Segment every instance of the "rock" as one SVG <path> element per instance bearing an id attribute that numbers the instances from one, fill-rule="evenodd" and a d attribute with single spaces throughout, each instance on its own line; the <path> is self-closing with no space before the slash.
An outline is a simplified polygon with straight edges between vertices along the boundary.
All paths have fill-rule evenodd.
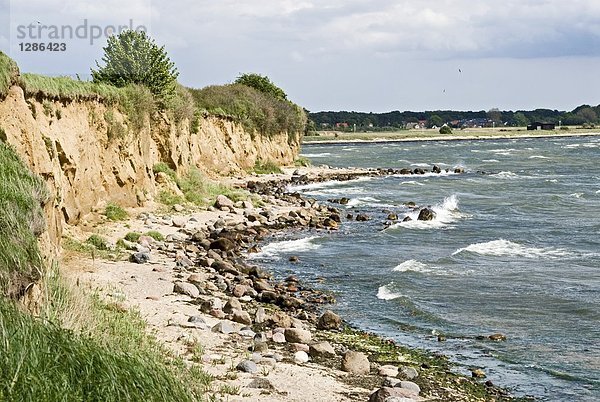
<path id="1" fill-rule="evenodd" d="M 232 293 L 235 297 L 240 298 L 244 296 L 247 290 L 247 287 L 244 285 L 236 285 L 233 290 Z"/>
<path id="2" fill-rule="evenodd" d="M 484 378 L 486 377 L 486 373 L 481 369 L 472 369 L 470 370 L 473 378 Z"/>
<path id="3" fill-rule="evenodd" d="M 255 320 L 254 320 L 256 324 L 261 324 L 265 322 L 266 320 L 266 313 L 264 308 L 263 307 L 259 307 L 256 311 L 255 316 Z"/>
<path id="4" fill-rule="evenodd" d="M 232 296 L 227 302 L 223 308 L 224 312 L 229 314 L 236 310 L 242 310 L 242 307 L 240 302 L 237 298 L 233 297 Z"/>
<path id="5" fill-rule="evenodd" d="M 342 197 L 339 201 L 340 204 L 343 205 L 347 205 L 349 203 L 350 199 L 346 197 Z"/>
<path id="6" fill-rule="evenodd" d="M 244 327 L 237 333 L 241 336 L 245 338 L 255 338 L 256 334 L 250 327 Z"/>
<path id="7" fill-rule="evenodd" d="M 203 276 L 199 274 L 192 274 L 188 277 L 187 281 L 195 285 L 203 285 L 204 283 Z"/>
<path id="8" fill-rule="evenodd" d="M 241 310 L 235 310 L 232 312 L 232 316 L 231 320 L 238 323 L 246 325 L 250 325 L 252 324 L 252 320 L 248 312 Z"/>
<path id="9" fill-rule="evenodd" d="M 337 229 L 338 227 L 338 223 L 335 221 L 329 218 L 326 218 L 323 222 L 323 226 L 327 227 L 325 228 Z"/>
<path id="10" fill-rule="evenodd" d="M 421 390 L 419 386 L 416 383 L 408 381 L 401 381 L 400 383 L 395 386 L 401 388 L 406 389 L 418 396 L 420 394 Z"/>
<path id="11" fill-rule="evenodd" d="M 175 282 L 173 292 L 176 293 L 186 295 L 193 298 L 197 298 L 200 296 L 200 292 L 198 288 L 194 285 L 190 283 L 184 282 Z"/>
<path id="12" fill-rule="evenodd" d="M 336 330 L 340 328 L 342 324 L 342 320 L 340 316 L 329 310 L 326 310 L 321 316 L 318 321 L 317 328 L 321 330 Z"/>
<path id="13" fill-rule="evenodd" d="M 490 339 L 490 340 L 499 342 L 500 341 L 506 341 L 507 337 L 505 335 L 498 333 L 497 334 L 493 334 L 487 337 Z"/>
<path id="14" fill-rule="evenodd" d="M 242 360 L 235 368 L 239 371 L 248 373 L 252 374 L 257 372 L 258 368 L 256 363 L 250 360 Z"/>
<path id="15" fill-rule="evenodd" d="M 228 251 L 233 250 L 236 248 L 236 244 L 232 241 L 226 238 L 221 237 L 214 241 L 210 243 L 210 244 L 209 248 L 214 250 L 215 249 L 223 251 Z"/>
<path id="16" fill-rule="evenodd" d="M 403 367 L 400 371 L 399 375 L 397 375 L 401 378 L 404 378 L 408 380 L 412 380 L 418 377 L 418 372 L 415 368 L 409 367 Z"/>
<path id="17" fill-rule="evenodd" d="M 309 345 L 309 355 L 314 358 L 324 358 L 333 357 L 336 355 L 335 351 L 329 342 L 320 342 Z"/>
<path id="18" fill-rule="evenodd" d="M 260 389 L 267 390 L 274 390 L 275 388 L 269 380 L 265 378 L 256 378 L 248 384 L 248 388 Z"/>
<path id="19" fill-rule="evenodd" d="M 286 341 L 285 335 L 282 333 L 274 333 L 272 337 L 272 341 L 275 343 L 285 343 Z"/>
<path id="20" fill-rule="evenodd" d="M 441 168 L 436 165 L 434 165 L 432 169 L 433 174 L 434 173 L 437 173 L 438 174 L 442 172 Z"/>
<path id="21" fill-rule="evenodd" d="M 399 373 L 399 368 L 395 366 L 389 365 L 385 365 L 379 368 L 379 374 L 380 376 L 389 377 L 397 377 Z"/>
<path id="22" fill-rule="evenodd" d="M 235 332 L 235 329 L 231 323 L 227 321 L 220 321 L 220 322 L 213 326 L 211 330 L 212 332 L 225 334 L 229 334 Z"/>
<path id="23" fill-rule="evenodd" d="M 189 316 L 188 322 L 196 324 L 206 324 L 206 321 L 200 316 L 191 316 L 190 318 Z"/>
<path id="24" fill-rule="evenodd" d="M 184 227 L 188 221 L 188 218 L 183 216 L 176 216 L 172 218 L 173 226 L 180 228 Z"/>
<path id="25" fill-rule="evenodd" d="M 369 216 L 365 214 L 358 214 L 356 217 L 356 221 L 358 221 L 362 222 L 370 220 Z"/>
<path id="26" fill-rule="evenodd" d="M 173 210 L 177 211 L 175 212 L 180 212 L 184 211 L 184 207 L 182 205 L 178 204 L 174 204 L 173 206 Z"/>
<path id="27" fill-rule="evenodd" d="M 296 343 L 301 343 L 308 344 L 312 339 L 312 335 L 309 331 L 297 328 L 287 328 L 285 331 L 285 338 L 287 342 Z"/>
<path id="28" fill-rule="evenodd" d="M 394 213 L 390 213 L 387 218 L 388 220 L 393 221 L 397 221 L 398 219 L 398 215 Z"/>
<path id="29" fill-rule="evenodd" d="M 209 311 L 208 314 L 218 319 L 223 319 L 227 316 L 226 315 L 221 309 L 213 309 Z"/>
<path id="30" fill-rule="evenodd" d="M 465 172 L 464 168 L 460 167 L 458 167 L 454 169 L 454 173 L 459 174 L 461 174 Z"/>
<path id="31" fill-rule="evenodd" d="M 309 361 L 309 357 L 307 353 L 303 351 L 299 351 L 294 354 L 294 362 L 298 364 L 303 364 L 308 362 Z"/>
<path id="32" fill-rule="evenodd" d="M 420 212 L 417 219 L 421 221 L 430 221 L 434 219 L 435 219 L 436 214 L 435 213 L 432 209 L 428 208 L 423 208 Z"/>
<path id="33" fill-rule="evenodd" d="M 380 389 L 370 395 L 369 402 L 409 402 L 416 401 L 418 397 L 406 389 L 395 387 L 385 387 Z"/>
<path id="34" fill-rule="evenodd" d="M 341 369 L 344 371 L 352 373 L 352 374 L 365 375 L 369 374 L 370 370 L 370 363 L 367 357 L 364 353 L 353 351 L 347 351 L 343 356 Z"/>
<path id="35" fill-rule="evenodd" d="M 267 280 L 261 279 L 257 279 L 253 281 L 253 287 L 257 292 L 270 291 L 272 292 L 274 290 L 273 288 Z"/>
<path id="36" fill-rule="evenodd" d="M 401 382 L 401 380 L 393 377 L 387 377 L 384 379 L 383 386 L 384 387 L 394 387 Z"/>
<path id="37" fill-rule="evenodd" d="M 299 262 L 299 257 L 297 256 L 290 256 L 289 259 L 290 262 L 295 263 Z"/>
<path id="38" fill-rule="evenodd" d="M 150 254 L 146 252 L 136 252 L 138 253 L 133 253 L 130 257 L 130 261 L 139 264 L 144 264 L 150 260 Z"/>
<path id="39" fill-rule="evenodd" d="M 290 345 L 290 349 L 295 352 L 302 351 L 306 353 L 308 353 L 310 350 L 309 346 L 305 344 L 301 343 L 291 343 Z"/>
<path id="40" fill-rule="evenodd" d="M 237 276 L 241 273 L 233 267 L 233 265 L 223 261 L 216 261 L 211 264 L 211 268 L 215 269 L 217 271 L 222 274 L 229 273 L 235 276 Z"/>
<path id="41" fill-rule="evenodd" d="M 291 328 L 292 324 L 291 318 L 285 313 L 280 311 L 275 311 L 271 316 L 269 320 L 269 321 L 273 327 L 287 328 Z"/>
<path id="42" fill-rule="evenodd" d="M 406 216 L 402 221 L 403 222 L 408 222 L 413 220 L 410 216 Z"/>
<path id="43" fill-rule="evenodd" d="M 232 211 L 235 207 L 233 201 L 224 195 L 218 195 L 214 204 L 214 207 L 218 209 L 224 208 L 228 208 Z"/>

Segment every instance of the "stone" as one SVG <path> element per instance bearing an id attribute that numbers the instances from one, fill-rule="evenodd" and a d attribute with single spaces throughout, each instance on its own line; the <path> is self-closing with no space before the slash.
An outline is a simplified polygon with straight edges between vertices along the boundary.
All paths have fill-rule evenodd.
<path id="1" fill-rule="evenodd" d="M 274 333 L 272 337 L 272 341 L 275 343 L 285 343 L 286 341 L 285 335 L 282 333 Z"/>
<path id="2" fill-rule="evenodd" d="M 200 296 L 200 292 L 198 288 L 194 285 L 190 283 L 184 282 L 175 282 L 174 285 L 173 292 L 176 293 L 186 295 L 193 298 L 197 298 Z"/>
<path id="3" fill-rule="evenodd" d="M 136 252 L 138 253 L 133 253 L 130 257 L 130 261 L 139 264 L 143 264 L 147 263 L 150 259 L 150 254 L 146 252 Z"/>
<path id="4" fill-rule="evenodd" d="M 234 202 L 224 195 L 218 195 L 214 204 L 214 207 L 218 209 L 225 208 L 223 207 L 228 208 L 232 210 L 235 208 Z"/>
<path id="5" fill-rule="evenodd" d="M 173 210 L 177 211 L 175 212 L 180 212 L 184 211 L 185 208 L 182 205 L 178 204 L 174 204 L 173 206 Z"/>
<path id="6" fill-rule="evenodd" d="M 309 355 L 314 358 L 324 358 L 333 357 L 336 355 L 335 351 L 329 342 L 323 341 L 325 342 L 320 342 L 309 345 Z"/>
<path id="7" fill-rule="evenodd" d="M 397 378 L 391 377 L 387 377 L 384 379 L 383 386 L 384 387 L 394 387 L 401 382 L 401 380 Z"/>
<path id="8" fill-rule="evenodd" d="M 239 271 L 234 268 L 231 264 L 224 261 L 216 261 L 211 264 L 211 268 L 215 269 L 217 271 L 222 274 L 229 273 L 235 276 L 237 276 L 240 274 Z"/>
<path id="9" fill-rule="evenodd" d="M 389 365 L 385 365 L 379 368 L 379 374 L 380 376 L 389 377 L 397 377 L 399 373 L 399 368 L 395 366 Z"/>
<path id="10" fill-rule="evenodd" d="M 290 328 L 291 328 L 292 324 L 291 318 L 285 313 L 280 311 L 275 311 L 271 316 L 269 320 L 269 321 L 273 327 Z"/>
<path id="11" fill-rule="evenodd" d="M 195 285 L 203 285 L 204 283 L 203 276 L 199 274 L 192 274 L 188 277 L 187 281 Z"/>
<path id="12" fill-rule="evenodd" d="M 411 367 L 403 367 L 400 371 L 399 375 L 397 375 L 401 378 L 404 378 L 409 380 L 413 380 L 419 376 L 418 372 L 415 368 Z"/>
<path id="13" fill-rule="evenodd" d="M 225 334 L 229 334 L 235 332 L 235 329 L 231 323 L 227 321 L 220 321 L 220 322 L 213 326 L 211 330 L 212 332 Z"/>
<path id="14" fill-rule="evenodd" d="M 347 351 L 343 356 L 341 369 L 352 374 L 365 375 L 369 374 L 370 370 L 370 363 L 367 357 L 364 353 L 360 352 L 352 351 Z"/>
<path id="15" fill-rule="evenodd" d="M 393 221 L 397 221 L 398 219 L 398 215 L 394 213 L 390 213 L 387 217 L 388 220 Z"/>
<path id="16" fill-rule="evenodd" d="M 294 362 L 298 364 L 303 364 L 308 362 L 309 361 L 309 357 L 307 353 L 303 351 L 299 351 L 294 354 Z"/>
<path id="17" fill-rule="evenodd" d="M 261 324 L 265 322 L 266 320 L 266 313 L 264 308 L 263 307 L 259 307 L 256 311 L 254 320 L 256 324 Z"/>
<path id="18" fill-rule="evenodd" d="M 342 320 L 340 316 L 329 310 L 328 310 L 323 313 L 319 319 L 317 324 L 317 328 L 321 330 L 335 330 L 339 329 L 342 324 Z"/>
<path id="19" fill-rule="evenodd" d="M 250 360 L 242 360 L 235 368 L 239 371 L 252 374 L 257 372 L 258 368 L 256 363 Z"/>
<path id="20" fill-rule="evenodd" d="M 232 293 L 235 297 L 240 298 L 244 296 L 246 292 L 247 289 L 245 285 L 243 285 L 239 284 L 241 285 L 236 285 L 233 290 Z"/>
<path id="21" fill-rule="evenodd" d="M 238 323 L 246 325 L 250 325 L 252 324 L 252 320 L 248 312 L 241 310 L 235 310 L 232 312 L 232 316 L 231 320 Z"/>
<path id="22" fill-rule="evenodd" d="M 242 307 L 240 302 L 237 298 L 233 297 L 227 301 L 227 302 L 223 308 L 223 311 L 228 314 L 233 313 L 234 310 L 242 310 Z"/>
<path id="23" fill-rule="evenodd" d="M 419 213 L 419 214 L 417 219 L 421 221 L 430 221 L 434 219 L 435 219 L 436 214 L 432 209 L 428 208 L 423 208 Z"/>
<path id="24" fill-rule="evenodd" d="M 490 340 L 498 342 L 502 341 L 506 341 L 507 337 L 505 335 L 498 333 L 497 334 L 493 334 L 487 337 L 490 339 Z"/>
<path id="25" fill-rule="evenodd" d="M 248 384 L 248 388 L 260 389 L 267 390 L 274 390 L 275 388 L 269 380 L 265 378 L 256 378 Z"/>
<path id="26" fill-rule="evenodd" d="M 285 331 L 285 338 L 287 342 L 296 343 L 301 343 L 308 344 L 312 339 L 312 335 L 309 331 L 297 328 L 287 328 Z"/>
<path id="27" fill-rule="evenodd" d="M 218 239 L 210 243 L 210 244 L 209 248 L 214 250 L 215 249 L 223 251 L 228 251 L 233 250 L 236 248 L 236 244 L 232 241 L 226 238 L 218 238 Z"/>
<path id="28" fill-rule="evenodd" d="M 212 309 L 207 313 L 213 317 L 220 319 L 224 319 L 226 316 L 226 314 L 220 309 Z"/>
<path id="29" fill-rule="evenodd" d="M 187 223 L 188 222 L 188 218 L 183 216 L 176 216 L 172 218 L 173 226 L 180 228 L 184 227 Z"/>
<path id="30" fill-rule="evenodd" d="M 254 338 L 256 334 L 252 329 L 248 327 L 244 327 L 238 332 L 240 336 L 244 337 L 245 338 Z"/>
<path id="31" fill-rule="evenodd" d="M 365 214 L 358 214 L 355 219 L 357 220 L 355 221 L 364 222 L 370 220 L 369 216 Z"/>
<path id="32" fill-rule="evenodd" d="M 486 373 L 481 369 L 472 369 L 470 370 L 473 378 L 484 378 L 486 377 Z"/>
<path id="33" fill-rule="evenodd" d="M 295 352 L 302 351 L 308 353 L 309 353 L 310 349 L 308 345 L 300 343 L 291 343 L 290 346 L 291 350 Z"/>
<path id="34" fill-rule="evenodd" d="M 432 169 L 432 172 L 438 174 L 442 172 L 441 168 L 439 166 L 435 165 L 434 165 Z"/>
<path id="35" fill-rule="evenodd" d="M 395 386 L 401 388 L 406 389 L 418 396 L 420 394 L 421 390 L 419 386 L 416 383 L 408 381 L 399 381 L 401 382 Z"/>
<path id="36" fill-rule="evenodd" d="M 418 397 L 406 389 L 395 387 L 383 387 L 370 395 L 369 402 L 411 402 L 416 401 Z"/>

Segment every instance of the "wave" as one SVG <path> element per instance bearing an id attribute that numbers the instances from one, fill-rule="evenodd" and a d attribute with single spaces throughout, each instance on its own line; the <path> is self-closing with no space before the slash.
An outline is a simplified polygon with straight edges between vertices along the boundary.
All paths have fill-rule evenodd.
<path id="1" fill-rule="evenodd" d="M 501 172 L 494 174 L 493 174 L 490 176 L 506 179 L 511 179 L 518 178 L 518 175 L 512 172 L 508 171 L 501 171 Z"/>
<path id="2" fill-rule="evenodd" d="M 402 295 L 393 291 L 389 288 L 393 285 L 393 281 L 388 285 L 386 285 L 379 287 L 377 294 L 377 298 L 382 300 L 386 300 L 387 301 L 396 299 L 402 297 Z"/>
<path id="3" fill-rule="evenodd" d="M 303 185 L 291 185 L 287 187 L 287 191 L 291 192 L 311 190 L 315 190 L 330 187 L 336 186 L 340 186 L 344 185 L 348 183 L 353 183 L 372 180 L 374 177 L 362 177 L 348 181 L 344 181 L 332 180 L 314 183 Z"/>
<path id="4" fill-rule="evenodd" d="M 332 154 L 328 152 L 324 152 L 326 153 L 312 153 L 300 154 L 300 156 L 311 158 L 317 158 L 331 156 Z"/>
<path id="5" fill-rule="evenodd" d="M 398 272 L 412 272 L 427 273 L 432 271 L 427 265 L 416 260 L 411 259 L 402 263 L 394 268 L 393 271 Z"/>
<path id="6" fill-rule="evenodd" d="M 496 159 L 488 159 L 486 160 L 482 160 L 482 162 L 491 163 L 499 163 L 500 161 Z"/>
<path id="7" fill-rule="evenodd" d="M 578 198 L 578 199 L 583 197 L 584 195 L 584 193 L 578 192 L 579 193 L 575 193 L 569 194 L 569 197 Z"/>
<path id="8" fill-rule="evenodd" d="M 423 186 L 426 184 L 415 181 L 404 181 L 399 184 L 401 185 L 416 185 Z"/>
<path id="9" fill-rule="evenodd" d="M 430 208 L 435 212 L 435 218 L 430 221 L 421 221 L 417 220 L 420 210 L 414 210 L 407 214 L 412 220 L 404 222 L 400 222 L 393 225 L 388 229 L 400 228 L 399 227 L 411 229 L 433 229 L 442 228 L 466 216 L 459 211 L 459 200 L 456 195 L 452 195 L 445 198 L 441 204 L 434 205 Z"/>
<path id="10" fill-rule="evenodd" d="M 359 187 L 351 187 L 349 188 L 332 188 L 317 190 L 308 191 L 304 191 L 304 195 L 319 196 L 343 196 L 361 194 L 365 193 L 367 191 L 363 188 Z"/>
<path id="11" fill-rule="evenodd" d="M 496 240 L 483 243 L 476 243 L 457 250 L 451 255 L 457 255 L 466 252 L 479 255 L 499 257 L 503 256 L 532 258 L 556 258 L 568 256 L 569 254 L 566 250 L 554 248 L 544 248 L 528 247 L 503 239 Z"/>
<path id="12" fill-rule="evenodd" d="M 301 252 L 315 250 L 321 248 L 321 245 L 313 243 L 313 240 L 318 239 L 318 236 L 312 236 L 300 239 L 274 242 L 265 245 L 259 253 L 253 254 L 249 254 L 248 258 L 252 259 L 269 257 L 271 258 L 276 257 L 280 254 L 284 253 Z"/>
<path id="13" fill-rule="evenodd" d="M 530 159 L 552 159 L 550 158 L 545 156 L 537 155 L 533 155 L 528 158 Z"/>

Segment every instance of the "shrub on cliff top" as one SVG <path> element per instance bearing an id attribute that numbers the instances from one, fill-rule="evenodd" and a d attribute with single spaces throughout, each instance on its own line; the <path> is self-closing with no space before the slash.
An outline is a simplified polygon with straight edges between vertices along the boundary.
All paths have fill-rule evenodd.
<path id="1" fill-rule="evenodd" d="M 234 83 L 248 86 L 268 95 L 272 96 L 277 99 L 282 100 L 287 100 L 287 94 L 280 88 L 273 83 L 267 76 L 263 76 L 259 74 L 251 73 L 247 73 L 241 75 L 236 79 Z"/>
<path id="2" fill-rule="evenodd" d="M 130 84 L 138 84 L 147 86 L 162 106 L 166 106 L 170 99 L 176 95 L 178 73 L 174 64 L 169 58 L 163 46 L 159 47 L 144 31 L 127 30 L 109 38 L 107 45 L 104 49 L 103 66 L 96 62 L 98 70 L 91 69 L 94 82 L 110 84 L 119 87 L 124 87 Z"/>
<path id="3" fill-rule="evenodd" d="M 43 270 L 42 258 L 38 249 L 37 238 L 45 229 L 45 222 L 41 206 L 47 202 L 49 197 L 47 189 L 42 179 L 32 173 L 12 149 L 5 142 L 0 142 L 0 291 L 14 297 L 22 291 L 24 286 L 39 279 Z"/>
<path id="4" fill-rule="evenodd" d="M 7 94 L 10 86 L 17 82 L 19 78 L 19 70 L 17 64 L 10 58 L 7 55 L 0 51 L 0 98 L 4 98 Z"/>

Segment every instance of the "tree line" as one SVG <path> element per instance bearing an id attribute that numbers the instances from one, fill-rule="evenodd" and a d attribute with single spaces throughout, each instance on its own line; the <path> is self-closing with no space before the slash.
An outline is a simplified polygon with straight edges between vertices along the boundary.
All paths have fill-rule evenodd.
<path id="1" fill-rule="evenodd" d="M 318 130 L 335 128 L 342 129 L 353 129 L 355 125 L 361 129 L 399 129 L 404 128 L 410 123 L 423 123 L 428 127 L 439 127 L 446 124 L 458 127 L 471 121 L 497 126 L 523 127 L 535 122 L 553 123 L 559 125 L 593 125 L 599 123 L 600 111 L 600 106 L 581 105 L 571 111 L 564 111 L 544 109 L 509 111 L 501 111 L 497 109 L 474 111 L 460 111 L 444 110 L 417 112 L 409 111 L 394 111 L 383 113 L 375 113 L 340 111 L 329 111 L 310 113 L 311 127 Z"/>

